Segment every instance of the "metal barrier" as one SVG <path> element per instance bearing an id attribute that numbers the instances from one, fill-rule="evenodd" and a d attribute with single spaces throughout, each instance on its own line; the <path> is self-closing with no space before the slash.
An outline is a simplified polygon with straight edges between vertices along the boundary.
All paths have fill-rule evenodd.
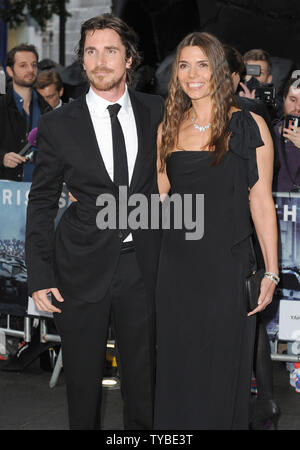
<path id="1" fill-rule="evenodd" d="M 17 330 L 12 328 L 10 323 L 11 321 L 11 315 L 7 313 L 6 318 L 6 327 L 0 327 L 0 332 L 4 333 L 5 336 L 9 336 L 16 337 L 22 339 L 27 343 L 31 343 L 32 331 L 32 320 L 38 320 L 40 325 L 40 342 L 43 343 L 49 342 L 55 344 L 60 344 L 61 340 L 59 335 L 48 333 L 47 326 L 47 319 L 39 317 L 37 318 L 33 318 L 28 316 L 24 316 L 24 330 Z M 55 386 L 57 382 L 58 377 L 62 368 L 62 353 L 60 348 L 59 354 L 55 364 L 49 384 L 51 388 Z"/>
<path id="2" fill-rule="evenodd" d="M 10 315 L 7 313 L 6 318 L 7 322 L 5 327 L 0 327 L 0 332 L 2 332 L 7 336 L 17 337 L 23 339 L 27 343 L 31 343 L 32 331 L 32 321 L 39 321 L 40 329 L 40 342 L 43 343 L 49 342 L 55 344 L 61 344 L 61 339 L 58 334 L 48 333 L 47 324 L 47 319 L 40 317 L 24 316 L 24 330 L 17 330 L 12 328 L 10 324 Z M 62 349 L 60 348 L 58 356 L 53 369 L 51 377 L 49 383 L 49 388 L 54 388 L 56 385 L 61 371 L 63 367 L 62 356 Z M 107 341 L 107 350 L 115 352 L 115 340 L 109 337 Z"/>
<path id="3" fill-rule="evenodd" d="M 7 321 L 6 327 L 0 327 L 0 331 L 4 332 L 6 336 L 18 337 L 23 338 L 26 343 L 29 343 L 31 340 L 31 321 L 30 317 L 26 316 L 24 318 L 24 330 L 22 331 L 11 328 L 10 323 L 11 315 L 7 313 L 6 317 L 6 321 Z"/>
<path id="4" fill-rule="evenodd" d="M 284 353 L 280 353 L 278 350 L 278 346 L 280 343 L 297 342 L 295 341 L 286 341 L 278 339 L 277 335 L 273 341 L 274 343 L 274 349 L 271 353 L 271 358 L 273 361 L 290 362 L 300 362 L 300 354 Z"/>

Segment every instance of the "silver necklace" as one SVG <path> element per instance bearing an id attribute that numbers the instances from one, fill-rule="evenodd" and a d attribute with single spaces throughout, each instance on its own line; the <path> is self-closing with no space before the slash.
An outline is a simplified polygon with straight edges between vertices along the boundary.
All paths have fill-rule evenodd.
<path id="1" fill-rule="evenodd" d="M 195 121 L 195 119 L 193 116 L 191 119 L 193 123 L 194 128 L 198 130 L 199 132 L 203 132 L 210 128 L 211 124 L 212 123 L 209 123 L 203 126 L 199 126 Z"/>

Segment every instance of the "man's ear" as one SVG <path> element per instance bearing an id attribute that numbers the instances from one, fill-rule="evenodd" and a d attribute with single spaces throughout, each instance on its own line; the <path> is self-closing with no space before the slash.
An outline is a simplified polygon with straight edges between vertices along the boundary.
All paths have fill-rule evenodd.
<path id="1" fill-rule="evenodd" d="M 267 83 L 271 84 L 272 82 L 272 74 L 269 74 L 267 79 Z"/>
<path id="2" fill-rule="evenodd" d="M 132 63 L 132 57 L 131 57 L 127 59 L 126 62 L 126 68 L 129 69 L 131 67 Z"/>
<path id="3" fill-rule="evenodd" d="M 6 71 L 9 76 L 9 77 L 13 78 L 13 71 L 11 67 L 10 66 L 6 66 Z"/>

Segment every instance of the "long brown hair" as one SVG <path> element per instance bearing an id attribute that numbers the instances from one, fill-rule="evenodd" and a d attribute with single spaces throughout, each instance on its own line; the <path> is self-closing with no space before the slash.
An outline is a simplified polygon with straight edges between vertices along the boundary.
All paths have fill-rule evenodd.
<path id="1" fill-rule="evenodd" d="M 231 76 L 228 65 L 222 45 L 217 38 L 210 34 L 205 32 L 195 32 L 186 36 L 178 45 L 172 68 L 171 79 L 169 85 L 169 94 L 166 101 L 166 105 L 164 117 L 162 123 L 162 133 L 160 151 L 160 156 L 161 166 L 160 171 L 164 171 L 167 156 L 176 145 L 178 138 L 179 127 L 187 112 L 191 108 L 192 104 L 191 100 L 182 89 L 177 77 L 179 56 L 183 48 L 189 46 L 197 46 L 201 48 L 206 55 L 209 63 L 212 74 L 210 82 L 211 86 L 212 112 L 211 123 L 211 139 L 208 145 L 209 149 L 214 151 L 214 155 L 213 164 L 218 164 L 227 150 L 228 136 L 229 136 L 228 127 L 231 107 L 236 105 Z"/>

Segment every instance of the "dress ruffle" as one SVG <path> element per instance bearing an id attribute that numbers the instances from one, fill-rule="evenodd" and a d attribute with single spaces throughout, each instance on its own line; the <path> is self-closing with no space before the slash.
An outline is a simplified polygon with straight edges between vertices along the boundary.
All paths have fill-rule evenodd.
<path id="1" fill-rule="evenodd" d="M 248 110 L 241 110 L 233 113 L 229 126 L 231 134 L 229 145 L 229 151 L 240 159 L 235 166 L 233 203 L 234 205 L 234 218 L 233 229 L 232 252 L 246 263 L 248 260 L 252 259 L 249 253 L 249 239 L 253 232 L 249 204 L 249 188 L 252 188 L 259 179 L 256 154 L 256 148 L 264 145 L 256 122 Z"/>
<path id="2" fill-rule="evenodd" d="M 248 187 L 252 188 L 259 178 L 257 165 L 256 152 L 256 148 L 264 145 L 257 123 L 253 118 L 250 112 L 246 110 L 240 110 L 233 113 L 229 126 L 229 130 L 231 133 L 229 144 L 229 151 L 248 161 Z"/>

